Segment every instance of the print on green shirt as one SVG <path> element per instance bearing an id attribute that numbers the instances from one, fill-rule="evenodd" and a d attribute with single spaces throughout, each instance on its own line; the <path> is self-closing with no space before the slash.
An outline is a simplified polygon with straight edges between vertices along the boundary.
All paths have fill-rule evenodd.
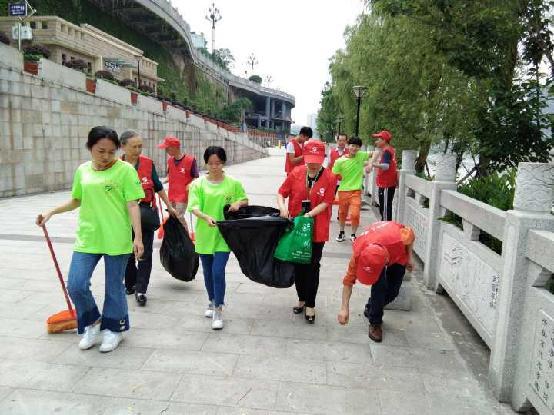
<path id="1" fill-rule="evenodd" d="M 139 200 L 145 196 L 137 173 L 133 166 L 118 159 L 111 168 L 101 171 L 97 171 L 92 168 L 92 162 L 87 162 L 79 166 L 75 173 L 72 188 L 72 197 L 81 201 L 75 247 L 75 252 L 114 255 L 128 254 L 132 252 L 132 245 L 131 222 L 126 204 L 130 201 Z"/>
<path id="2" fill-rule="evenodd" d="M 242 185 L 239 181 L 229 176 L 225 175 L 224 180 L 219 183 L 211 183 L 205 176 L 195 180 L 191 185 L 189 191 L 188 211 L 191 212 L 196 209 L 218 221 L 224 220 L 223 209 L 225 205 L 248 199 Z M 229 248 L 222 236 L 217 227 L 210 227 L 206 221 L 200 219 L 196 221 L 195 232 L 195 249 L 198 254 L 212 254 L 216 252 L 230 252 Z"/>
<path id="3" fill-rule="evenodd" d="M 336 174 L 340 175 L 342 178 L 338 191 L 348 191 L 361 190 L 362 186 L 364 171 L 364 166 L 370 157 L 370 153 L 363 151 L 358 151 L 354 157 L 342 157 L 336 160 L 332 170 Z"/>

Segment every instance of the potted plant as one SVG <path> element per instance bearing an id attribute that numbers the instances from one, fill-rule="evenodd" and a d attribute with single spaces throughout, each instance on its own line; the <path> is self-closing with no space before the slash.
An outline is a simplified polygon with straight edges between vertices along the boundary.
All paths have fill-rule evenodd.
<path id="1" fill-rule="evenodd" d="M 10 39 L 4 32 L 0 32 L 0 43 L 7 44 L 5 45 L 10 45 Z"/>
<path id="2" fill-rule="evenodd" d="M 131 79 L 127 78 L 119 82 L 119 85 L 126 88 L 130 90 L 131 96 L 131 101 L 132 105 L 137 105 L 138 101 L 138 90 L 135 86 L 135 82 Z"/>
<path id="3" fill-rule="evenodd" d="M 39 67 L 39 62 L 41 58 L 47 58 L 50 56 L 50 52 L 48 48 L 42 45 L 31 45 L 24 48 L 24 71 L 30 73 L 34 75 L 38 75 Z"/>
<path id="4" fill-rule="evenodd" d="M 78 70 L 86 74 L 88 73 L 89 64 L 82 59 L 73 59 L 67 62 L 66 61 L 65 66 L 72 69 Z"/>

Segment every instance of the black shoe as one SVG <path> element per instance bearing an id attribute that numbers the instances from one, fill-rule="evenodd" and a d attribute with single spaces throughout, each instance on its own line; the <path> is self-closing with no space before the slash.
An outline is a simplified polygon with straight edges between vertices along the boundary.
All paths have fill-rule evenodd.
<path id="1" fill-rule="evenodd" d="M 305 320 L 306 320 L 308 324 L 314 324 L 315 322 L 315 318 L 316 318 L 315 314 L 311 316 L 308 316 L 306 313 L 305 315 Z"/>
<path id="2" fill-rule="evenodd" d="M 136 291 L 134 286 L 130 288 L 126 287 L 125 292 L 127 295 L 131 295 L 135 294 Z"/>
<path id="3" fill-rule="evenodd" d="M 136 300 L 138 304 L 138 305 L 142 307 L 146 305 L 147 299 L 146 295 L 142 293 L 139 293 L 135 294 L 135 296 Z"/>
<path id="4" fill-rule="evenodd" d="M 301 314 L 304 311 L 305 307 L 306 306 L 295 306 L 297 307 L 293 307 L 293 313 L 299 315 L 297 314 Z"/>

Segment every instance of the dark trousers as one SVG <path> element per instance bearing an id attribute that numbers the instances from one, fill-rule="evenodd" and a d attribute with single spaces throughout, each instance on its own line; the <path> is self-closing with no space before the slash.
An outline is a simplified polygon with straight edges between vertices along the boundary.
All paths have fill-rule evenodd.
<path id="1" fill-rule="evenodd" d="M 382 272 L 377 282 L 371 286 L 371 296 L 366 305 L 366 314 L 371 324 L 382 324 L 383 311 L 385 306 L 393 301 L 398 295 L 403 279 L 405 272 L 405 266 L 397 264 L 393 264 L 385 268 Z"/>
<path id="2" fill-rule="evenodd" d="M 136 261 L 134 254 L 131 254 L 128 260 L 125 275 L 125 284 L 126 288 L 131 289 L 135 287 L 136 292 L 145 294 L 148 287 L 152 266 L 152 257 L 153 249 L 154 231 L 145 231 L 143 228 L 142 233 L 142 240 L 144 247 L 144 254 L 140 260 Z M 133 239 L 134 237 L 134 231 L 133 233 Z"/>
<path id="3" fill-rule="evenodd" d="M 295 264 L 295 285 L 297 292 L 299 301 L 304 301 L 306 307 L 315 308 L 315 301 L 319 285 L 320 263 L 325 242 L 318 243 L 314 242 L 312 244 L 312 258 L 310 264 Z"/>
<path id="4" fill-rule="evenodd" d="M 395 187 L 388 188 L 378 188 L 379 206 L 379 213 L 380 211 L 382 221 L 392 221 L 392 216 L 393 202 L 395 191 Z"/>

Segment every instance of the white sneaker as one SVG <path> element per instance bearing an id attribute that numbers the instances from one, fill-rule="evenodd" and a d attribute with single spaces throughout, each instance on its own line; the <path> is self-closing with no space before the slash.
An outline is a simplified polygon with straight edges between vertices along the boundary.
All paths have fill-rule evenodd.
<path id="1" fill-rule="evenodd" d="M 85 331 L 81 338 L 78 346 L 82 350 L 87 350 L 100 342 L 100 324 L 96 324 L 85 327 Z"/>
<path id="2" fill-rule="evenodd" d="M 222 315 L 222 311 L 219 307 L 218 309 L 214 309 L 213 314 L 212 325 L 212 329 L 215 330 L 221 330 L 224 326 L 224 324 Z"/>
<path id="3" fill-rule="evenodd" d="M 213 318 L 214 310 L 214 305 L 211 303 L 210 303 L 207 308 L 204 314 L 205 317 L 208 318 Z"/>
<path id="4" fill-rule="evenodd" d="M 100 352 L 109 352 L 115 350 L 123 339 L 123 336 L 121 332 L 113 332 L 105 328 L 103 335 L 102 343 L 99 348 Z"/>

